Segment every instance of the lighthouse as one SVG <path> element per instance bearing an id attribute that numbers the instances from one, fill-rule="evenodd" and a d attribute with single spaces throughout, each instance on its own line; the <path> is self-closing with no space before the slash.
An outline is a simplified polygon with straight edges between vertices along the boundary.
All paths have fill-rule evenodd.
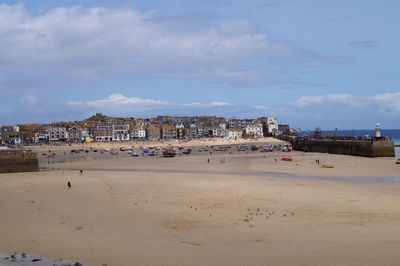
<path id="1" fill-rule="evenodd" d="M 378 139 L 382 138 L 381 137 L 381 130 L 380 125 L 381 124 L 377 123 L 375 129 L 375 137 Z"/>

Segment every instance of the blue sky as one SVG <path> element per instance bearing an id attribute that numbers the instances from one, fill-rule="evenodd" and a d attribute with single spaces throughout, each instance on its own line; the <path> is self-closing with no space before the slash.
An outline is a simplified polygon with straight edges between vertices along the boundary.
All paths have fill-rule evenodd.
<path id="1" fill-rule="evenodd" d="M 291 0 L 178 0 L 158 1 L 154 0 L 114 1 L 48 1 L 0 1 L 0 124 L 35 122 L 49 122 L 61 120 L 80 120 L 96 112 L 125 117 L 147 117 L 159 114 L 180 115 L 217 115 L 253 118 L 270 115 L 277 116 L 280 123 L 288 123 L 294 127 L 331 129 L 337 126 L 343 129 L 368 129 L 380 122 L 383 128 L 400 128 L 400 77 L 397 73 L 400 65 L 400 36 L 398 32 L 400 21 L 397 12 L 400 7 L 399 1 Z"/>

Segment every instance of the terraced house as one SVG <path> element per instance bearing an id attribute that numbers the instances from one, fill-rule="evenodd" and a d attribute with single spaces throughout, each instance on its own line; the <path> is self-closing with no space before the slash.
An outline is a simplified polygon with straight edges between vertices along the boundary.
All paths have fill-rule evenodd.
<path id="1" fill-rule="evenodd" d="M 96 128 L 96 141 L 103 142 L 112 141 L 113 139 L 113 125 L 109 124 L 104 124 L 102 125 L 98 125 Z"/>
<path id="2" fill-rule="evenodd" d="M 68 132 L 66 127 L 51 127 L 48 129 L 50 137 L 50 141 L 64 141 L 68 139 Z"/>
<path id="3" fill-rule="evenodd" d="M 129 141 L 130 139 L 129 125 L 125 124 L 116 124 L 118 125 L 113 125 L 113 136 L 112 140 L 115 141 Z"/>
<path id="4" fill-rule="evenodd" d="M 177 129 L 175 125 L 171 125 L 165 124 L 167 125 L 161 125 L 161 138 L 165 140 L 170 139 L 176 139 L 177 137 Z"/>

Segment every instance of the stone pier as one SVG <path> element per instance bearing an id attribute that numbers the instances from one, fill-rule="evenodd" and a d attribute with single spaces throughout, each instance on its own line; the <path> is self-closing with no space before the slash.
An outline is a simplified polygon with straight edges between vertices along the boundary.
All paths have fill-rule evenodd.
<path id="1" fill-rule="evenodd" d="M 314 139 L 310 140 L 306 139 L 296 139 L 293 143 L 293 149 L 308 152 L 316 152 L 336 154 L 350 155 L 368 157 L 395 157 L 395 146 L 393 142 L 389 140 L 327 140 L 321 139 L 323 140 Z"/>
<path id="2" fill-rule="evenodd" d="M 11 149 L 9 150 L 0 150 L 0 173 L 26 172 L 30 172 L 39 171 L 39 165 L 36 153 L 20 149 Z"/>

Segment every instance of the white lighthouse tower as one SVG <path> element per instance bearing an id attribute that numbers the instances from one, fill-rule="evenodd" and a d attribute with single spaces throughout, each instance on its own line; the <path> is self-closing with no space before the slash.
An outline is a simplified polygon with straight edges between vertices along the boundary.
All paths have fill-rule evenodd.
<path id="1" fill-rule="evenodd" d="M 377 123 L 375 129 L 375 136 L 377 139 L 381 138 L 381 128 L 379 123 Z"/>

